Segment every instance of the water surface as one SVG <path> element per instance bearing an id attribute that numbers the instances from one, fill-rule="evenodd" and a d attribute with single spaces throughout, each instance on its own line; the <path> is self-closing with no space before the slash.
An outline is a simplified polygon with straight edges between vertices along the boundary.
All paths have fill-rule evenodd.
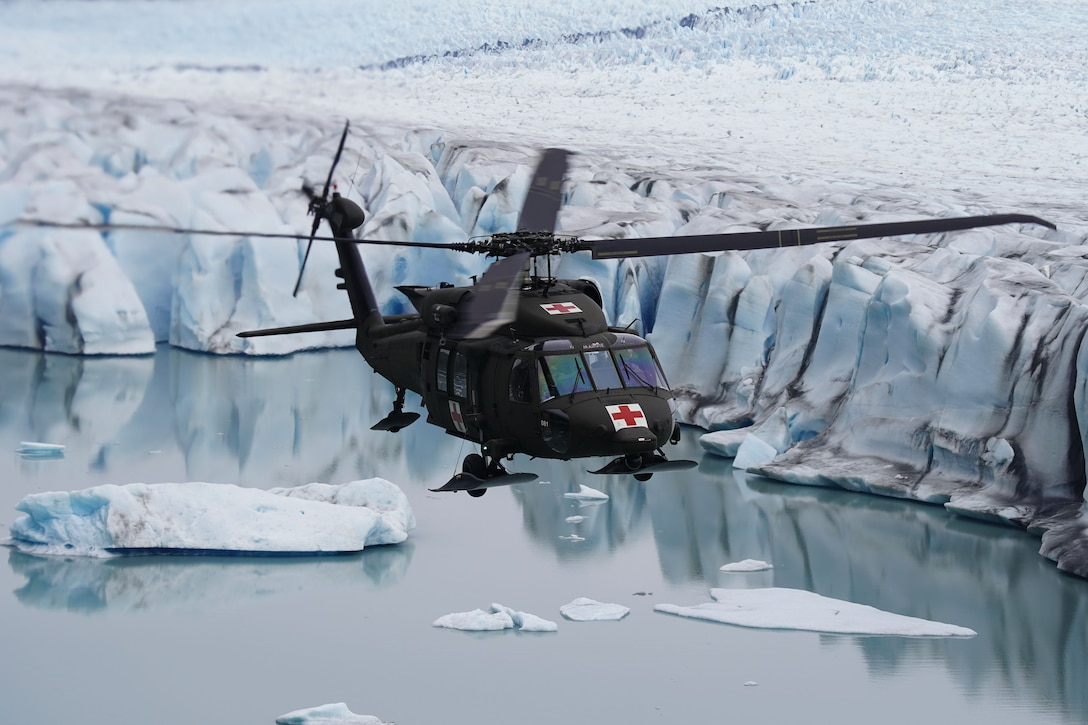
<path id="1" fill-rule="evenodd" d="M 128 482 L 214 481 L 262 488 L 383 476 L 406 490 L 419 522 L 407 543 L 343 557 L 307 558 L 150 556 L 107 560 L 37 557 L 0 549 L 0 721 L 30 723 L 268 725 L 287 711 L 333 702 L 404 725 L 507 723 L 796 723 L 1079 723 L 1088 721 L 1088 582 L 1062 575 L 1037 553 L 1038 539 L 1012 529 L 950 517 L 940 507 L 780 484 L 734 474 L 728 461 L 701 455 L 691 428 L 677 454 L 701 461 L 691 472 L 655 476 L 650 482 L 589 475 L 584 464 L 516 459 L 511 469 L 538 472 L 541 482 L 490 491 L 482 498 L 428 492 L 457 470 L 468 447 L 421 422 L 396 435 L 368 429 L 390 409 L 393 394 L 350 349 L 256 360 L 196 355 L 163 347 L 154 357 L 85 359 L 0 349 L 0 452 L 0 518 L 4 533 L 17 514 L 13 506 L 28 493 Z M 801 588 L 899 613 L 971 627 L 979 636 L 967 639 L 862 637 L 754 630 L 683 619 L 653 612 L 654 603 L 699 604 L 717 586 Z M 558 633 L 463 633 L 431 627 L 441 614 L 488 607 L 493 601 L 559 622 Z M 558 608 L 579 596 L 627 605 L 632 613 L 621 622 L 568 622 Z M 62 459 L 34 461 L 14 453 L 23 439 L 67 445 Z M 562 496 L 584 483 L 609 494 L 608 503 L 585 507 Z M 719 566 L 749 557 L 773 563 L 769 573 L 723 574 Z"/>

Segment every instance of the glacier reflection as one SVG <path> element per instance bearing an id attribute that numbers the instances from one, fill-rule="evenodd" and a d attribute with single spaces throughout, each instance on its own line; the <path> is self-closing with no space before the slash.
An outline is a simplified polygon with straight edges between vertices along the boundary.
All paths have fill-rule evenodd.
<path id="1" fill-rule="evenodd" d="M 581 462 L 515 461 L 517 470 L 533 470 L 551 485 L 530 484 L 492 491 L 472 512 L 510 495 L 530 540 L 562 561 L 574 557 L 606 570 L 632 541 L 652 542 L 661 579 L 675 585 L 794 587 L 903 614 L 964 625 L 980 633 L 970 641 L 824 637 L 826 647 L 858 647 L 873 678 L 892 677 L 923 662 L 936 662 L 968 693 L 989 697 L 995 687 L 1080 719 L 1088 719 L 1088 696 L 1080 685 L 1088 664 L 1088 582 L 1063 575 L 1035 553 L 1036 539 L 1022 532 L 954 517 L 937 507 L 840 491 L 791 486 L 733 473 L 728 461 L 707 456 L 696 470 L 639 483 L 618 477 L 592 477 Z M 265 487 L 380 475 L 401 485 L 414 501 L 445 479 L 464 453 L 461 442 L 421 423 L 398 436 L 369 430 L 391 408 L 392 388 L 379 384 L 352 349 L 300 354 L 280 359 L 207 356 L 164 347 L 147 358 L 79 358 L 0 349 L 0 444 L 32 439 L 68 445 L 63 461 L 13 461 L 12 486 L 0 493 L 6 510 L 30 490 L 80 488 L 105 482 L 178 480 L 180 468 L 189 480 L 218 481 Z M 146 557 L 106 560 L 38 557 L 9 552 L 9 566 L 25 582 L 13 594 L 24 607 L 84 613 L 174 608 L 202 609 L 287 594 L 301 587 L 315 591 L 394 589 L 405 580 L 416 543 L 371 549 L 361 555 L 320 559 Z M 720 565 L 747 557 L 772 562 L 773 571 L 740 575 L 719 573 Z M 583 482 L 610 495 L 604 504 L 583 507 L 562 496 Z M 694 431 L 688 428 L 679 455 L 698 458 Z M 486 517 L 463 522 L 466 528 L 487 528 Z M 535 554 L 512 547 L 510 556 L 530 558 Z"/>
<path id="2" fill-rule="evenodd" d="M 28 581 L 14 593 L 23 605 L 88 614 L 104 612 L 178 609 L 199 612 L 305 590 L 319 596 L 334 596 L 339 592 L 384 588 L 402 579 L 412 559 L 412 545 L 373 547 L 359 554 L 323 557 L 138 556 L 103 559 L 80 557 L 51 557 L 31 555 L 12 550 L 8 559 L 13 571 Z"/>

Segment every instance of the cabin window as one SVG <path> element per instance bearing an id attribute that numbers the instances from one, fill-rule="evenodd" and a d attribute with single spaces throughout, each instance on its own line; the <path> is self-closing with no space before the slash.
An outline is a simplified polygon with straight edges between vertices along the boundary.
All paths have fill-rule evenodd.
<path id="1" fill-rule="evenodd" d="M 526 403 L 530 402 L 531 379 L 532 367 L 529 360 L 521 358 L 516 358 L 513 363 L 511 370 L 509 386 L 509 399 L 514 402 L 519 402 Z"/>
<path id="2" fill-rule="evenodd" d="M 623 387 L 611 356 L 607 350 L 588 350 L 584 352 L 585 359 L 588 365 L 596 388 L 602 390 Z"/>
<path id="3" fill-rule="evenodd" d="M 436 386 L 439 392 L 448 393 L 448 386 L 447 375 L 450 353 L 448 349 L 440 349 L 438 353 L 436 365 Z"/>
<path id="4" fill-rule="evenodd" d="M 460 353 L 454 354 L 453 386 L 452 395 L 461 398 L 467 398 L 467 361 L 464 355 Z"/>

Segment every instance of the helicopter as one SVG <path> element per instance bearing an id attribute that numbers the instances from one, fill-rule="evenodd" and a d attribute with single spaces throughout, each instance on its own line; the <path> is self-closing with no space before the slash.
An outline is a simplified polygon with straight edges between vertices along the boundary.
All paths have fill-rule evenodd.
<path id="1" fill-rule="evenodd" d="M 592 280 L 555 278 L 551 258 L 561 254 L 589 252 L 595 260 L 781 247 L 904 235 L 936 233 L 1015 223 L 1055 226 L 1033 215 L 1004 214 L 832 227 L 677 236 L 589 240 L 555 233 L 570 153 L 560 148 L 545 149 L 533 173 L 515 230 L 451 244 L 358 239 L 354 235 L 366 220 L 362 207 L 338 193 L 332 181 L 350 128 L 346 123 L 321 193 L 304 184 L 313 221 L 294 291 L 297 295 L 314 241 L 333 241 L 339 260 L 337 288 L 346 291 L 353 315 L 349 319 L 239 332 L 240 338 L 347 329 L 356 330 L 355 347 L 374 372 L 395 386 L 393 409 L 372 429 L 397 433 L 418 420 L 421 414 L 404 410 L 407 392 L 419 395 L 429 423 L 479 447 L 462 460 L 461 470 L 434 491 L 484 495 L 489 488 L 532 481 L 537 474 L 508 471 L 504 464 L 519 454 L 548 459 L 609 458 L 594 474 L 628 474 L 643 482 L 657 473 L 690 469 L 695 461 L 668 459 L 664 446 L 677 444 L 681 437 L 674 396 L 651 342 L 628 328 L 608 324 L 600 290 Z M 358 248 L 366 244 L 449 249 L 496 258 L 472 285 L 397 286 L 416 311 L 384 316 Z M 202 233 L 196 230 L 134 226 L 178 233 Z M 255 233 L 251 236 L 306 238 L 298 235 Z M 83 228 L 112 229 L 127 225 L 78 225 Z M 332 236 L 317 236 L 323 220 Z M 41 226 L 69 226 L 38 221 Z"/>

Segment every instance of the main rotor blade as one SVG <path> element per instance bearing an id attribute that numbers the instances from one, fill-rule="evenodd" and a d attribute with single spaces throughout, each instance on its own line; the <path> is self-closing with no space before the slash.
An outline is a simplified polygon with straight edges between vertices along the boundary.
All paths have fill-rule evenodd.
<path id="1" fill-rule="evenodd" d="M 519 216 L 517 230 L 551 233 L 555 230 L 559 210 L 562 200 L 562 184 L 566 175 L 569 152 L 563 149 L 551 148 L 545 150 L 534 172 L 530 187 Z"/>
<path id="2" fill-rule="evenodd" d="M 440 243 L 339 238 L 331 236 L 308 236 L 295 233 L 275 233 L 248 231 L 217 230 L 177 227 L 162 225 L 149 225 L 118 223 L 96 224 L 77 222 L 59 222 L 35 219 L 16 219 L 9 223 L 12 225 L 45 228 L 98 231 L 141 231 L 153 233 L 281 239 L 323 241 L 342 241 L 366 245 L 391 246 L 443 249 L 459 251 L 473 251 L 465 248 L 465 243 L 444 244 Z"/>
<path id="3" fill-rule="evenodd" d="M 518 297 L 525 269 L 531 254 L 526 251 L 502 259 L 492 264 L 473 287 L 458 309 L 458 318 L 447 334 L 452 339 L 475 339 L 484 337 L 516 319 Z"/>
<path id="4" fill-rule="evenodd" d="M 322 199 L 327 201 L 333 176 L 334 171 L 340 160 L 350 125 L 350 121 L 346 120 L 343 132 L 339 141 L 339 144 L 327 177 L 323 190 Z"/>
<path id="5" fill-rule="evenodd" d="M 871 224 L 863 225 L 683 236 L 612 239 L 589 242 L 594 259 L 608 259 L 734 250 L 745 250 L 807 245 L 819 243 L 916 234 L 927 234 L 1015 223 L 1035 224 L 1055 229 L 1052 223 L 1034 216 L 1017 214 L 994 215 Z"/>

